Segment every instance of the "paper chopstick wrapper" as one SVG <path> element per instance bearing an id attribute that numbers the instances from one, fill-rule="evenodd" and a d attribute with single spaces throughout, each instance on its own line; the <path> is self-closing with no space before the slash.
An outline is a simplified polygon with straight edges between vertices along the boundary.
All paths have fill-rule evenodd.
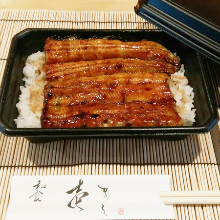
<path id="1" fill-rule="evenodd" d="M 5 220 L 31 220 L 43 220 L 54 219 L 52 220 L 69 219 L 175 219 L 173 206 L 169 205 L 165 205 L 163 201 L 157 193 L 157 191 L 170 191 L 170 177 L 167 175 L 125 175 L 121 176 L 117 175 L 106 176 L 96 175 L 89 176 L 31 176 L 13 177 L 10 196 L 11 197 L 9 206 Z"/>

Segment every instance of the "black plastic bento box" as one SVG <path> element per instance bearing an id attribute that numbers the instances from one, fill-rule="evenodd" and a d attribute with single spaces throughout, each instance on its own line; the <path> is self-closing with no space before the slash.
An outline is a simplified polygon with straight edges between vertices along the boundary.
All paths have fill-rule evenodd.
<path id="1" fill-rule="evenodd" d="M 210 131 L 213 126 L 217 123 L 217 112 L 211 86 L 209 83 L 207 73 L 203 67 L 203 62 L 199 53 L 165 33 L 159 30 L 74 30 L 52 29 L 26 29 L 13 37 L 1 88 L 0 101 L 0 129 L 5 135 L 12 136 L 21 136 L 26 138 L 32 142 L 42 142 L 51 141 L 59 139 L 82 138 L 122 137 L 148 137 L 146 136 L 166 138 L 184 137 L 190 134 L 202 133 Z M 188 77 L 189 83 L 193 88 L 195 94 L 194 103 L 196 110 L 196 121 L 193 126 L 183 127 L 155 127 L 151 128 L 147 127 L 140 128 L 128 127 L 102 128 L 71 128 L 65 129 L 56 128 L 50 129 L 38 128 L 34 129 L 30 128 L 17 128 L 14 120 L 19 115 L 16 106 L 20 93 L 20 86 L 25 84 L 22 80 L 23 76 L 22 72 L 26 59 L 29 55 L 38 51 L 43 51 L 44 43 L 47 37 L 55 35 L 63 37 L 75 35 L 80 38 L 101 37 L 109 37 L 127 41 L 137 41 L 144 39 L 157 42 L 168 48 L 171 52 L 176 53 L 181 58 L 181 62 L 185 67 L 185 75 Z"/>

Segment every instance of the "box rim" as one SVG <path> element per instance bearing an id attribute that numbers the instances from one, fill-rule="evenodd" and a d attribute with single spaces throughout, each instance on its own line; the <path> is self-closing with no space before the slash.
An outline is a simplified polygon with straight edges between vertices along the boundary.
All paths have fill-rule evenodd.
<path id="1" fill-rule="evenodd" d="M 191 126 L 177 127 L 138 127 L 134 128 L 130 127 L 123 127 L 101 128 L 38 128 L 13 128 L 5 124 L 0 116 L 0 129 L 5 135 L 12 136 L 18 136 L 27 137 L 40 136 L 42 137 L 48 135 L 56 135 L 56 137 L 61 137 L 74 136 L 78 135 L 81 136 L 85 136 L 87 132 L 95 132 L 91 135 L 105 135 L 109 132 L 118 132 L 122 136 L 128 134 L 144 136 L 150 135 L 150 136 L 181 135 L 186 135 L 202 133 L 209 132 L 214 126 L 218 120 L 217 113 L 214 109 L 214 102 L 211 98 L 209 92 L 210 94 L 211 85 L 208 84 L 204 78 L 207 77 L 204 69 L 202 72 L 203 76 L 203 82 L 205 86 L 205 94 L 209 102 L 209 108 L 211 111 L 211 116 L 204 125 L 197 126 L 195 127 Z M 3 88 L 5 88 L 7 80 L 7 75 L 10 69 L 10 64 L 13 60 L 11 53 L 15 46 L 15 42 L 18 37 L 22 34 L 28 33 L 34 30 L 43 31 L 76 31 L 95 32 L 99 31 L 110 32 L 118 31 L 117 32 L 152 32 L 162 32 L 161 30 L 155 29 L 117 29 L 62 29 L 52 28 L 54 29 L 46 28 L 27 28 L 20 32 L 15 35 L 12 39 L 8 56 L 3 77 L 1 86 L 0 101 L 0 115 L 2 112 L 2 105 L 4 96 L 4 92 Z M 108 134 L 109 137 L 117 135 L 118 134 Z"/>

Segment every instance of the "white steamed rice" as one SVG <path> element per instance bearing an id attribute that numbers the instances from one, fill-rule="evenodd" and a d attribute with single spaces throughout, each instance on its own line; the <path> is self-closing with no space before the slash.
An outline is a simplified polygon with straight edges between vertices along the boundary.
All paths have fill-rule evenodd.
<path id="1" fill-rule="evenodd" d="M 192 87 L 188 85 L 188 81 L 187 77 L 184 76 L 185 71 L 184 69 L 184 65 L 182 65 L 179 71 L 171 75 L 171 80 L 170 78 L 169 86 L 174 98 L 176 101 L 176 109 L 180 117 L 182 118 L 184 127 L 185 126 L 190 126 L 195 122 L 195 118 L 196 114 L 195 115 L 196 110 L 192 108 L 194 108 L 193 101 L 194 103 L 194 94 L 193 89 Z"/>
<path id="2" fill-rule="evenodd" d="M 18 110 L 19 114 L 18 118 L 14 120 L 16 124 L 18 128 L 40 128 L 41 126 L 40 118 L 42 113 L 43 103 L 44 99 L 43 92 L 44 87 L 46 84 L 45 61 L 45 56 L 44 52 L 38 52 L 33 54 L 28 57 L 23 71 L 24 76 L 23 80 L 26 84 L 24 86 L 20 86 L 21 94 L 19 97 L 19 101 L 16 106 Z"/>
<path id="3" fill-rule="evenodd" d="M 19 100 L 16 106 L 18 108 L 19 114 L 18 118 L 15 121 L 18 128 L 41 128 L 41 123 L 40 119 L 42 112 L 44 98 L 43 93 L 44 87 L 46 84 L 45 61 L 45 52 L 38 52 L 31 55 L 27 58 L 26 64 L 23 70 L 25 86 L 20 86 L 21 94 Z M 184 75 L 185 72 L 183 64 L 179 71 L 171 75 L 171 78 L 169 82 L 169 86 L 176 102 L 176 109 L 178 113 L 183 120 L 183 125 L 188 126 L 192 125 L 195 121 L 195 111 L 193 103 L 194 95 L 193 88 L 188 85 L 188 79 Z"/>

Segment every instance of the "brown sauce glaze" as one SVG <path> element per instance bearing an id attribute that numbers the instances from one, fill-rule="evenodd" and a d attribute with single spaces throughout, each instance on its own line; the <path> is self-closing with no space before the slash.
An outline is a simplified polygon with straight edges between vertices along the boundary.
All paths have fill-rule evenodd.
<path id="1" fill-rule="evenodd" d="M 119 85 L 115 84 L 111 85 L 98 85 L 86 87 L 72 88 L 51 88 L 45 89 L 45 100 L 47 100 L 47 105 L 56 106 L 58 101 L 61 106 L 70 106 L 85 103 L 89 104 L 104 103 L 117 103 L 139 101 L 144 101 L 148 103 L 159 103 L 174 102 L 169 88 L 167 83 L 160 83 L 158 84 L 154 83 L 152 84 L 133 84 L 123 85 L 119 84 Z"/>
<path id="2" fill-rule="evenodd" d="M 73 86 L 82 85 L 82 87 L 85 85 L 98 85 L 127 84 L 131 84 L 152 83 L 166 83 L 169 78 L 168 74 L 162 73 L 158 73 L 143 72 L 139 73 L 135 73 L 131 74 L 127 73 L 118 73 L 107 76 L 105 74 L 104 76 L 86 77 L 75 78 L 70 80 L 64 81 L 56 81 L 48 82 L 46 87 L 55 88 L 65 88 Z"/>
<path id="3" fill-rule="evenodd" d="M 113 127 L 124 126 L 141 127 L 172 126 L 182 126 L 182 121 L 176 112 L 173 105 L 160 105 L 143 103 L 139 102 L 140 103 L 110 104 L 78 106 L 68 107 L 63 107 L 58 110 L 59 112 L 54 113 L 52 106 L 45 119 L 42 117 L 42 125 L 47 128 L 54 127 Z M 98 115 L 94 118 L 93 115 Z"/>
<path id="4" fill-rule="evenodd" d="M 160 44 L 153 42 L 143 40 L 138 42 L 123 42 L 118 40 L 96 39 L 83 40 L 75 39 L 70 39 L 62 41 L 58 41 L 48 38 L 45 43 L 47 84 L 44 89 L 44 104 L 43 113 L 41 119 L 42 127 L 47 128 L 112 127 L 143 127 L 182 126 L 182 120 L 175 110 L 175 103 L 168 85 L 169 79 L 169 75 L 179 70 L 180 64 L 179 59 Z"/>
<path id="5" fill-rule="evenodd" d="M 178 58 L 164 47 L 161 45 L 155 42 L 143 40 L 138 42 L 124 42 L 119 40 L 97 39 L 80 40 L 78 39 L 68 39 L 61 41 L 54 40 L 49 37 L 46 41 L 44 48 L 46 55 L 46 64 L 50 64 L 68 62 L 99 60 L 114 58 L 135 58 L 143 60 L 158 60 L 168 62 L 176 66 L 180 66 L 180 62 Z"/>
<path id="6" fill-rule="evenodd" d="M 178 71 L 178 67 L 166 62 L 160 61 L 150 61 L 135 59 L 124 59 L 121 58 L 117 59 L 113 59 L 99 60 L 91 61 L 69 62 L 61 64 L 54 64 L 46 65 L 47 79 L 49 81 L 54 81 L 58 80 L 61 81 L 68 80 L 76 78 L 85 77 L 90 77 L 106 75 L 111 75 L 117 73 L 127 73 L 144 72 L 149 71 L 147 72 L 167 73 L 172 74 L 177 71 Z"/>

